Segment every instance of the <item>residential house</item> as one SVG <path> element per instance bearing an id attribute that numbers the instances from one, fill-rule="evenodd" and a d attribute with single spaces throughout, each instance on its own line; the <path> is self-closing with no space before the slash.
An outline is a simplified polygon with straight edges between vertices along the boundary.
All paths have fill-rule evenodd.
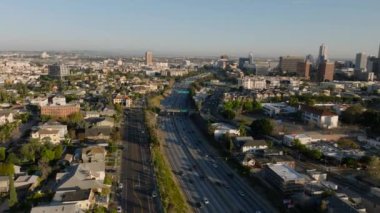
<path id="1" fill-rule="evenodd" d="M 27 188 L 31 189 L 35 188 L 38 184 L 38 176 L 34 175 L 24 175 L 17 177 L 17 178 L 14 182 L 16 189 L 21 188 Z"/>
<path id="2" fill-rule="evenodd" d="M 321 128 L 328 129 L 337 128 L 338 124 L 339 116 L 328 109 L 327 108 L 315 107 L 311 107 L 305 105 L 301 107 L 302 117 L 302 118 L 306 123 L 311 124 L 317 126 Z"/>
<path id="3" fill-rule="evenodd" d="M 104 108 L 103 111 L 100 112 L 101 117 L 102 116 L 111 117 L 116 114 L 116 111 L 113 109 L 108 108 Z"/>
<path id="4" fill-rule="evenodd" d="M 0 194 L 4 193 L 8 193 L 9 189 L 9 176 L 0 176 Z"/>
<path id="5" fill-rule="evenodd" d="M 89 163 L 82 163 L 70 166 L 67 170 L 67 172 L 62 173 L 58 173 L 56 177 L 57 185 L 57 191 L 77 190 L 84 189 L 92 189 L 99 192 L 106 186 L 103 183 L 105 176 L 105 162 L 93 162 Z"/>
<path id="6" fill-rule="evenodd" d="M 241 147 L 241 152 L 245 153 L 246 152 L 254 152 L 259 150 L 263 150 L 268 148 L 268 146 L 265 140 L 254 140 L 252 141 L 248 141 L 244 143 Z"/>
<path id="7" fill-rule="evenodd" d="M 6 123 L 10 123 L 14 122 L 14 116 L 12 112 L 8 110 L 0 110 L 0 126 L 6 124 Z"/>
<path id="8" fill-rule="evenodd" d="M 212 127 L 214 130 L 214 138 L 217 140 L 221 139 L 225 134 L 235 135 L 239 136 L 240 134 L 240 133 L 239 129 L 233 127 L 233 126 L 223 123 L 214 123 L 213 122 Z"/>
<path id="9" fill-rule="evenodd" d="M 54 96 L 52 99 L 52 104 L 55 105 L 66 105 L 66 98 L 64 96 L 56 95 L 58 96 Z"/>
<path id="10" fill-rule="evenodd" d="M 289 106 L 285 103 L 264 103 L 263 105 L 263 109 L 265 114 L 271 117 L 277 116 L 278 115 L 295 113 L 297 111 L 296 108 Z"/>
<path id="11" fill-rule="evenodd" d="M 54 196 L 53 199 L 52 203 L 72 204 L 74 204 L 80 208 L 80 209 L 85 211 L 90 209 L 94 206 L 95 202 L 95 196 L 94 192 L 90 189 L 85 189 L 81 190 L 77 190 L 61 191 L 57 191 Z"/>
<path id="12" fill-rule="evenodd" d="M 31 105 L 35 105 L 40 107 L 45 106 L 47 106 L 49 103 L 48 98 L 44 97 L 37 97 L 37 98 L 29 100 L 29 102 Z"/>
<path id="13" fill-rule="evenodd" d="M 119 104 L 124 106 L 127 107 L 131 107 L 132 101 L 133 100 L 129 97 L 124 95 L 118 94 L 113 98 L 113 103 L 115 104 Z"/>
<path id="14" fill-rule="evenodd" d="M 240 148 L 240 149 L 242 153 L 249 152 L 254 152 L 259 150 L 263 150 L 268 148 L 267 144 L 265 140 L 255 140 L 250 136 L 244 136 L 242 137 L 237 137 L 234 139 L 234 143 L 236 147 Z"/>
<path id="15" fill-rule="evenodd" d="M 254 167 L 255 165 L 255 158 L 253 154 L 251 153 L 245 153 L 242 159 L 241 160 L 241 164 L 244 166 L 250 167 Z"/>
<path id="16" fill-rule="evenodd" d="M 96 146 L 92 146 L 84 148 L 83 148 L 81 152 L 81 158 L 83 162 L 105 162 L 105 157 L 107 153 L 104 147 Z"/>
<path id="17" fill-rule="evenodd" d="M 100 113 L 97 111 L 86 111 L 85 114 L 85 118 L 84 116 L 85 119 L 90 118 L 99 118 L 100 117 Z"/>
<path id="18" fill-rule="evenodd" d="M 59 130 L 48 128 L 44 129 L 40 129 L 34 132 L 32 132 L 31 137 L 31 138 L 36 139 L 38 139 L 45 142 L 51 142 L 52 144 L 56 144 L 60 143 L 61 139 L 59 136 Z"/>
<path id="19" fill-rule="evenodd" d="M 91 128 L 87 128 L 85 131 L 85 138 L 91 140 L 108 140 L 111 138 L 112 128 L 110 127 L 93 127 Z"/>
<path id="20" fill-rule="evenodd" d="M 32 207 L 31 212 L 32 213 L 53 213 L 51 212 L 58 213 L 83 213 L 86 211 L 81 210 L 80 207 L 75 204 L 67 204 L 60 203 L 56 204 L 40 206 L 36 206 Z"/>
<path id="21" fill-rule="evenodd" d="M 67 125 L 65 125 L 55 121 L 49 121 L 38 128 L 43 129 L 51 129 L 58 130 L 59 137 L 62 139 L 64 139 L 65 135 L 69 132 L 68 131 Z"/>
<path id="22" fill-rule="evenodd" d="M 112 127 L 110 128 L 114 127 L 114 119 L 109 117 L 104 117 L 106 118 L 102 118 L 97 121 L 95 125 L 98 127 Z"/>

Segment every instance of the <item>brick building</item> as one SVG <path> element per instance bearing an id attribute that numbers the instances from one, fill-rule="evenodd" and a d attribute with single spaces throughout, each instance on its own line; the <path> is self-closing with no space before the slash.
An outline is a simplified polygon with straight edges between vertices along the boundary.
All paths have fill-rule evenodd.
<path id="1" fill-rule="evenodd" d="M 54 117 L 58 117 L 65 118 L 70 115 L 72 114 L 80 111 L 80 106 L 78 105 L 52 105 L 50 106 L 42 106 L 41 109 L 41 115 L 44 115 Z"/>

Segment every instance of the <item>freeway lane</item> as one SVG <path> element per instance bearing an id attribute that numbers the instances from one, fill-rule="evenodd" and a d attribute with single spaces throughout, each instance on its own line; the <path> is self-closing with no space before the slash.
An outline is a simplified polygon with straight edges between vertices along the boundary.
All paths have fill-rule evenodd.
<path id="1" fill-rule="evenodd" d="M 228 212 L 229 209 L 223 208 L 224 204 L 220 205 L 215 204 L 213 197 L 218 198 L 217 194 L 212 188 L 209 182 L 203 180 L 198 176 L 202 173 L 191 166 L 195 163 L 187 153 L 185 148 L 182 143 L 177 139 L 180 138 L 175 130 L 175 126 L 174 125 L 169 118 L 163 118 L 160 120 L 163 125 L 164 129 L 168 132 L 165 144 L 165 151 L 168 157 L 169 162 L 173 168 L 174 174 L 175 172 L 190 205 L 194 208 L 194 211 L 207 212 Z M 210 202 L 210 205 L 201 204 L 205 207 L 197 210 L 196 203 L 204 203 L 204 197 L 208 198 Z"/>
<path id="2" fill-rule="evenodd" d="M 152 196 L 152 192 L 156 191 L 158 195 L 155 183 L 154 171 L 151 162 L 148 138 L 146 134 L 146 130 L 144 124 L 143 108 L 134 108 L 126 111 L 125 128 L 123 131 L 124 141 L 123 140 L 124 147 L 122 157 L 121 172 L 120 181 L 124 186 L 120 194 L 120 202 L 125 212 L 132 213 L 141 213 L 146 212 L 150 213 L 161 212 L 159 196 L 155 197 Z"/>
<path id="3" fill-rule="evenodd" d="M 166 139 L 164 145 L 166 154 L 174 172 L 182 175 L 176 175 L 190 205 L 194 208 L 194 211 L 205 212 L 277 212 L 264 201 L 261 197 L 256 193 L 230 168 L 226 165 L 222 159 L 211 157 L 216 155 L 210 147 L 206 145 L 205 139 L 198 132 L 189 118 L 184 115 L 160 115 L 159 120 L 160 126 L 166 135 Z M 188 84 L 175 84 L 172 94 L 165 99 L 161 104 L 167 109 L 173 109 L 190 110 L 190 105 L 189 97 L 187 94 L 175 92 L 175 91 L 187 88 Z M 210 202 L 203 208 L 197 210 L 196 202 L 202 202 L 205 196 Z M 230 173 L 234 174 L 234 179 L 229 176 Z"/>

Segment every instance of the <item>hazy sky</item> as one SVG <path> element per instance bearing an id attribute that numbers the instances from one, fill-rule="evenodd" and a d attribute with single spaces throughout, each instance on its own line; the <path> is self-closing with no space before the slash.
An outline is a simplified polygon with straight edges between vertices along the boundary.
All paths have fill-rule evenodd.
<path id="1" fill-rule="evenodd" d="M 380 0 L 0 0 L 0 50 L 102 50 L 141 53 L 148 49 L 160 54 L 203 55 L 219 55 L 224 53 L 238 56 L 248 54 L 251 50 L 258 56 L 268 56 L 317 54 L 320 43 L 327 43 L 330 57 L 354 57 L 356 52 L 364 52 L 377 55 L 380 39 Z"/>

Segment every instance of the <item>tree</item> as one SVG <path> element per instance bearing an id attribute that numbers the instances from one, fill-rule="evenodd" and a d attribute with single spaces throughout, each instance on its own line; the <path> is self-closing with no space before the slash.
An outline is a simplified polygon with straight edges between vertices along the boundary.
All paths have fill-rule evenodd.
<path id="1" fill-rule="evenodd" d="M 306 105 L 310 106 L 314 106 L 316 104 L 316 100 L 314 99 L 307 99 L 306 101 Z"/>
<path id="2" fill-rule="evenodd" d="M 5 176 L 9 175 L 13 175 L 14 173 L 14 165 L 10 163 L 0 163 L 0 175 Z"/>
<path id="3" fill-rule="evenodd" d="M 36 150 L 34 146 L 30 143 L 26 143 L 28 144 L 23 144 L 20 150 L 21 156 L 23 156 L 24 160 L 31 161 L 35 161 L 36 155 L 35 157 L 36 151 Z"/>
<path id="4" fill-rule="evenodd" d="M 113 180 L 112 182 L 112 176 L 111 176 L 107 174 L 104 179 L 104 184 L 108 185 L 112 185 Z"/>
<path id="5" fill-rule="evenodd" d="M 227 110 L 223 110 L 222 115 L 226 118 L 230 120 L 234 119 L 236 115 L 234 111 L 231 109 L 225 109 Z"/>
<path id="6" fill-rule="evenodd" d="M 63 148 L 62 144 L 58 144 L 54 149 L 54 155 L 56 156 L 53 158 L 57 160 L 61 158 L 63 153 Z"/>
<path id="7" fill-rule="evenodd" d="M 4 161 L 6 157 L 6 148 L 4 147 L 0 147 L 0 161 Z"/>
<path id="8" fill-rule="evenodd" d="M 82 122 L 84 118 L 82 114 L 83 113 L 77 112 L 75 113 L 74 113 L 68 116 L 67 120 L 68 124 L 72 125 L 73 126 L 79 126 L 81 122 Z"/>
<path id="9" fill-rule="evenodd" d="M 360 146 L 352 140 L 347 138 L 343 138 L 339 139 L 337 143 L 340 148 L 349 149 L 356 149 L 360 148 Z"/>
<path id="10" fill-rule="evenodd" d="M 8 154 L 6 161 L 6 163 L 15 164 L 19 164 L 20 160 L 15 153 L 12 152 Z"/>
<path id="11" fill-rule="evenodd" d="M 18 202 L 17 194 L 14 184 L 13 175 L 9 175 L 9 192 L 10 190 L 9 199 L 9 205 L 10 207 L 14 207 Z"/>
<path id="12" fill-rule="evenodd" d="M 342 114 L 341 118 L 343 122 L 350 124 L 355 124 L 359 122 L 361 114 L 363 113 L 363 107 L 360 105 L 355 105 L 348 107 L 344 112 L 343 110 Z"/>
<path id="13" fill-rule="evenodd" d="M 294 107 L 298 106 L 299 105 L 299 101 L 297 97 L 290 97 L 289 101 L 289 105 L 293 106 Z"/>
<path id="14" fill-rule="evenodd" d="M 273 131 L 274 127 L 272 123 L 269 119 L 263 118 L 265 119 L 260 119 L 254 120 L 251 124 L 251 129 L 254 136 L 260 136 L 271 135 Z"/>
<path id="15" fill-rule="evenodd" d="M 378 157 L 372 157 L 369 159 L 368 166 L 368 172 L 370 176 L 376 179 L 380 179 L 380 158 Z"/>
<path id="16" fill-rule="evenodd" d="M 247 134 L 245 126 L 242 124 L 240 124 L 239 129 L 240 136 L 246 136 L 246 132 Z"/>
<path id="17" fill-rule="evenodd" d="M 47 163 L 55 159 L 55 152 L 47 148 L 44 148 L 41 153 L 41 159 L 43 162 L 47 162 Z"/>
<path id="18" fill-rule="evenodd" d="M 309 157 L 315 159 L 315 160 L 319 160 L 321 159 L 323 155 L 321 151 L 320 150 L 312 149 L 314 150 L 310 150 L 307 152 Z"/>

